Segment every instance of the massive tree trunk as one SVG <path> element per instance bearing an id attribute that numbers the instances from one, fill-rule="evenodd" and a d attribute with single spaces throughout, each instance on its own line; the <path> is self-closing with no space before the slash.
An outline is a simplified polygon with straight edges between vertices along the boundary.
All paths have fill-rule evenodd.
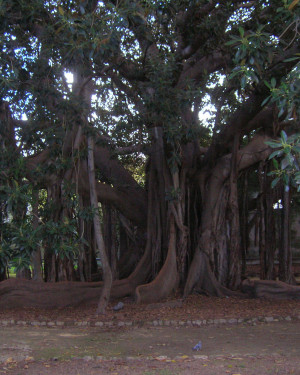
<path id="1" fill-rule="evenodd" d="M 206 292 L 210 294 L 220 295 L 224 294 L 224 287 L 232 282 L 236 288 L 240 278 L 240 265 L 241 257 L 237 254 L 239 251 L 237 241 L 229 245 L 234 245 L 233 252 L 233 263 L 232 267 L 236 267 L 235 271 L 231 270 L 229 274 L 227 259 L 227 254 L 232 250 L 228 248 L 228 240 L 226 237 L 227 230 L 226 225 L 226 212 L 228 205 L 229 199 L 233 199 L 230 203 L 231 207 L 238 206 L 238 201 L 234 183 L 232 189 L 233 193 L 229 193 L 228 189 L 231 167 L 231 160 L 232 156 L 228 155 L 220 159 L 212 170 L 204 172 L 201 177 L 202 195 L 203 204 L 202 209 L 201 221 L 199 230 L 200 234 L 199 244 L 192 262 L 185 287 L 184 294 L 186 297 L 200 281 L 207 279 L 210 287 Z M 238 172 L 266 159 L 270 152 L 264 142 L 267 139 L 263 136 L 257 136 L 246 146 L 238 151 L 236 163 Z M 229 234 L 231 225 L 238 225 L 238 208 L 234 209 L 236 219 L 231 222 L 227 222 L 229 226 Z M 217 277 L 217 282 L 207 270 L 209 267 Z M 236 233 L 233 235 L 237 236 L 240 234 Z M 235 179 L 230 180 L 233 183 Z M 211 288 L 212 283 L 214 287 Z"/>

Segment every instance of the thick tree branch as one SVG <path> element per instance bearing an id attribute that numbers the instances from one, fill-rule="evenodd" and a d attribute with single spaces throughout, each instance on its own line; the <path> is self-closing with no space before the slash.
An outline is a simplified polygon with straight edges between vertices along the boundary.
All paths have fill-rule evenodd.
<path id="1" fill-rule="evenodd" d="M 176 86 L 179 89 L 183 89 L 191 82 L 199 81 L 203 77 L 204 73 L 206 75 L 226 67 L 229 60 L 228 56 L 224 56 L 221 52 L 215 51 L 215 52 L 202 58 L 198 61 L 194 62 L 190 61 L 185 63 L 182 73 L 181 73 Z"/>
<path id="2" fill-rule="evenodd" d="M 138 152 L 138 153 L 149 154 L 150 152 L 150 150 L 148 150 L 146 145 L 140 144 L 136 145 L 135 145 L 124 147 L 118 147 L 114 149 L 114 153 L 120 155 L 126 155 Z"/>
<path id="3" fill-rule="evenodd" d="M 142 203 L 140 199 L 136 199 L 136 195 L 132 191 L 128 190 L 120 190 L 116 187 L 108 184 L 97 181 L 96 184 L 96 190 L 98 199 L 101 203 L 110 204 L 113 206 L 127 218 L 137 225 L 142 228 L 146 228 L 146 216 L 147 208 L 146 199 Z M 87 197 L 89 193 L 89 186 L 86 182 L 88 179 L 88 175 L 87 166 L 85 162 L 81 162 L 79 167 L 80 173 L 78 177 L 78 187 L 79 193 Z"/>
<path id="4" fill-rule="evenodd" d="M 187 59 L 193 55 L 207 42 L 207 38 L 204 34 L 200 33 L 194 33 L 194 29 L 191 25 L 198 25 L 208 16 L 216 18 L 221 14 L 223 15 L 224 11 L 220 8 L 228 1 L 219 1 L 210 1 L 204 5 L 199 5 L 199 3 L 195 3 L 194 5 L 189 7 L 186 11 L 182 11 L 177 15 L 176 22 L 176 29 L 179 35 L 178 42 L 178 47 L 176 51 L 177 60 L 182 61 L 183 59 Z M 241 1 L 235 0 L 231 1 L 231 5 L 235 5 Z M 234 8 L 230 11 L 230 15 L 234 12 Z M 224 33 L 225 29 L 226 22 L 224 22 Z M 190 33 L 186 32 L 191 29 Z"/>
<path id="5" fill-rule="evenodd" d="M 117 87 L 132 99 L 132 100 L 135 104 L 137 108 L 140 112 L 144 112 L 145 109 L 142 101 L 138 95 L 137 91 L 130 87 L 124 83 L 122 81 L 118 75 L 112 72 L 108 74 L 112 80 Z"/>

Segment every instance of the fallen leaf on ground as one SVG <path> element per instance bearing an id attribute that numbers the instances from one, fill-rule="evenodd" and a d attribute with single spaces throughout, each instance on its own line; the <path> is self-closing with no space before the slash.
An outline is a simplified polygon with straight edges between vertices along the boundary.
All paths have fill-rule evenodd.
<path id="1" fill-rule="evenodd" d="M 6 359 L 5 364 L 9 364 L 15 362 L 15 360 L 11 357 L 10 357 Z"/>
<path id="2" fill-rule="evenodd" d="M 155 357 L 156 360 L 161 361 L 166 361 L 167 360 L 167 356 L 157 356 L 159 357 Z"/>

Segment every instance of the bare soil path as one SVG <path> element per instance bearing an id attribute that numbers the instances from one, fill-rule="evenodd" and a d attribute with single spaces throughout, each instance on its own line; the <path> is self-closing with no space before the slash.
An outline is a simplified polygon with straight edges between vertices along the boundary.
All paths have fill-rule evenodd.
<path id="1" fill-rule="evenodd" d="M 233 325 L 217 325 L 197 327 L 155 327 L 151 326 L 119 328 L 106 328 L 88 327 L 84 328 L 68 327 L 61 328 L 33 327 L 0 327 L 0 374 L 23 375 L 53 374 L 58 375 L 71 375 L 122 374 L 126 375 L 145 374 L 151 375 L 186 374 L 216 375 L 221 374 L 260 375 L 289 374 L 300 375 L 300 320 L 275 322 L 252 325 L 241 324 Z M 202 349 L 198 352 L 191 350 L 198 341 L 202 340 Z"/>

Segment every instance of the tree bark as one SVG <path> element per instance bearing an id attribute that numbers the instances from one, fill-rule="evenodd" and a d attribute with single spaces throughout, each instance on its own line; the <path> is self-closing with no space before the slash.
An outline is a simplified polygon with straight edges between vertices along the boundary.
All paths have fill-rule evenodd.
<path id="1" fill-rule="evenodd" d="M 264 298 L 271 299 L 286 300 L 291 299 L 300 300 L 300 287 L 298 286 L 288 284 L 281 281 L 265 280 L 252 280 L 254 281 L 247 280 L 243 280 L 242 291 L 248 294 L 254 298 Z"/>
<path id="2" fill-rule="evenodd" d="M 137 287 L 136 292 L 136 303 L 149 303 L 156 302 L 160 300 L 169 296 L 171 292 L 176 290 L 179 282 L 179 276 L 177 268 L 176 253 L 176 234 L 174 218 L 172 214 L 171 214 L 169 226 L 169 243 L 168 254 L 165 263 L 156 277 L 151 283 L 145 285 L 141 285 Z"/>
<path id="3" fill-rule="evenodd" d="M 113 280 L 118 279 L 118 267 L 117 269 L 118 259 L 117 249 L 116 222 L 115 212 L 110 205 L 103 205 L 102 208 L 103 212 L 104 234 L 104 239 L 105 247 L 108 256 L 111 269 L 112 275 Z"/>
<path id="4" fill-rule="evenodd" d="M 203 203 L 200 227 L 199 243 L 190 267 L 184 291 L 185 296 L 189 294 L 195 286 L 199 278 L 203 277 L 201 273 L 206 272 L 208 283 L 211 284 L 211 279 L 208 275 L 207 269 L 212 270 L 218 277 L 219 283 L 213 280 L 214 288 L 219 288 L 219 290 L 213 292 L 217 294 L 224 294 L 224 290 L 221 284 L 224 284 L 224 276 L 228 271 L 221 268 L 226 266 L 222 260 L 222 253 L 227 255 L 227 240 L 220 235 L 219 230 L 226 237 L 226 228 L 221 228 L 226 217 L 225 212 L 229 198 L 227 190 L 228 180 L 230 176 L 231 164 L 231 155 L 227 155 L 220 159 L 213 169 L 208 171 L 204 171 L 201 177 L 200 182 Z M 270 149 L 264 144 L 268 137 L 262 136 L 256 136 L 248 145 L 238 151 L 237 156 L 237 172 L 245 169 L 267 158 L 270 153 Z M 217 265 L 214 259 L 219 259 Z M 208 293 L 212 292 L 208 289 Z"/>
<path id="5" fill-rule="evenodd" d="M 33 270 L 32 273 L 32 279 L 35 281 L 43 281 L 42 267 L 41 250 L 39 245 L 37 245 L 37 249 L 33 252 L 32 257 Z M 38 221 L 39 214 L 38 210 L 39 200 L 39 191 L 36 189 L 34 189 L 33 194 L 33 203 L 32 212 L 33 216 L 32 221 L 32 226 L 34 231 L 37 230 L 39 224 Z"/>
<path id="6" fill-rule="evenodd" d="M 241 280 L 241 259 L 240 248 L 241 244 L 240 237 L 240 228 L 238 198 L 238 190 L 237 185 L 238 179 L 237 156 L 239 145 L 239 134 L 235 134 L 234 143 L 232 154 L 231 162 L 230 185 L 229 203 L 230 233 L 229 254 L 228 287 L 231 289 L 236 289 L 240 286 Z"/>
<path id="7" fill-rule="evenodd" d="M 265 208 L 265 193 L 264 195 L 265 189 L 265 171 L 264 164 L 265 163 L 261 162 L 258 169 L 259 179 L 260 192 L 258 202 L 259 208 L 258 206 L 259 214 L 259 248 L 260 270 L 260 279 L 264 280 L 266 275 L 266 237 L 265 239 L 266 232 L 266 228 L 265 215 L 266 217 Z"/>
<path id="8" fill-rule="evenodd" d="M 289 186 L 283 186 L 283 193 L 282 206 L 283 204 L 282 213 L 282 228 L 281 241 L 281 245 L 279 249 L 279 280 L 286 282 L 290 284 L 295 284 L 295 281 L 292 270 L 292 258 L 290 242 L 290 190 Z"/>
<path id="9" fill-rule="evenodd" d="M 97 245 L 99 251 L 102 264 L 103 274 L 103 286 L 97 309 L 97 314 L 104 314 L 110 297 L 112 282 L 112 275 L 108 259 L 106 252 L 100 221 L 99 213 L 98 202 L 96 191 L 95 177 L 94 160 L 94 143 L 93 139 L 91 135 L 88 136 L 88 164 L 89 174 L 90 194 L 91 206 L 94 211 L 93 223 L 94 221 L 94 228 Z"/>
<path id="10" fill-rule="evenodd" d="M 266 217 L 265 221 L 269 224 L 265 227 L 266 232 L 265 236 L 266 250 L 267 261 L 266 266 L 267 266 L 266 273 L 266 279 L 271 280 L 275 280 L 276 277 L 274 264 L 275 260 L 275 253 L 278 242 L 276 234 L 276 229 L 275 220 L 276 212 L 274 209 L 274 204 L 276 201 L 275 197 L 277 196 L 277 189 L 271 189 L 271 178 L 266 176 L 266 188 L 265 195 L 266 213 Z"/>

